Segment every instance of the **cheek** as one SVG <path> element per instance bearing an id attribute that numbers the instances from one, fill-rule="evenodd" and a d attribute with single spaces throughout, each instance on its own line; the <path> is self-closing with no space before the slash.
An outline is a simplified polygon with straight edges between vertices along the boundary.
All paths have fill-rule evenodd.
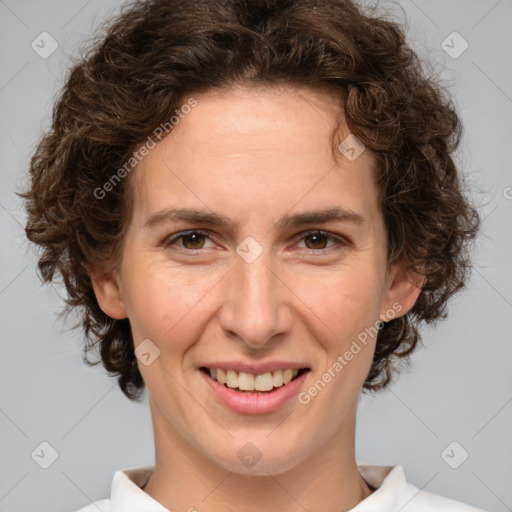
<path id="1" fill-rule="evenodd" d="M 213 277 L 194 275 L 189 271 L 183 272 L 178 265 L 170 266 L 168 261 L 162 261 L 142 256 L 138 259 L 128 262 L 125 268 L 128 286 L 125 295 L 130 322 L 135 339 L 144 338 L 154 339 L 157 344 L 166 343 L 170 340 L 176 339 L 183 340 L 187 338 L 186 331 L 200 327 L 199 320 L 196 310 L 200 309 L 200 304 L 210 289 L 216 283 L 212 282 Z M 189 321 L 194 316 L 194 323 Z"/>
<path id="2" fill-rule="evenodd" d="M 313 315 L 312 321 L 322 325 L 326 334 L 336 340 L 343 342 L 348 337 L 354 336 L 368 325 L 373 324 L 378 317 L 380 310 L 380 290 L 381 280 L 375 267 L 370 265 L 354 267 L 350 266 L 320 273 L 315 276 L 311 274 L 294 278 L 293 290 L 300 299 L 306 304 Z"/>

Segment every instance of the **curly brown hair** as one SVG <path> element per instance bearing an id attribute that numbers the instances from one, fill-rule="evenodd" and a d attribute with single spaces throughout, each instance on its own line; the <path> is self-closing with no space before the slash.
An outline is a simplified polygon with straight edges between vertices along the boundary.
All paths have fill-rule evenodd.
<path id="1" fill-rule="evenodd" d="M 130 400 L 140 400 L 145 385 L 137 366 L 129 320 L 113 320 L 99 308 L 88 271 L 99 262 L 117 262 L 133 203 L 128 177 L 112 185 L 101 201 L 97 194 L 149 136 L 176 111 L 189 95 L 236 84 L 291 84 L 299 86 L 336 88 L 343 100 L 343 115 L 347 126 L 374 154 L 378 163 L 374 178 L 379 190 L 379 201 L 388 234 L 388 263 L 400 261 L 409 269 L 421 269 L 426 281 L 411 311 L 380 326 L 373 363 L 362 390 L 380 390 L 388 385 L 400 359 L 410 354 L 420 340 L 419 323 L 444 318 L 447 300 L 464 285 L 470 269 L 469 244 L 478 231 L 481 218 L 462 190 L 463 182 L 451 156 L 459 144 L 462 127 L 452 101 L 438 80 L 427 77 L 420 57 L 407 46 L 402 25 L 382 15 L 374 16 L 350 0 L 150 0 L 131 2 L 99 32 L 79 62 L 70 69 L 66 82 L 54 107 L 51 126 L 41 139 L 30 161 L 30 186 L 22 195 L 28 216 L 25 235 L 43 248 L 38 264 L 43 283 L 62 279 L 68 294 L 65 311 L 78 309 L 85 334 L 84 363 L 94 365 L 86 355 L 98 343 L 104 368 L 117 377 L 121 390 Z"/>

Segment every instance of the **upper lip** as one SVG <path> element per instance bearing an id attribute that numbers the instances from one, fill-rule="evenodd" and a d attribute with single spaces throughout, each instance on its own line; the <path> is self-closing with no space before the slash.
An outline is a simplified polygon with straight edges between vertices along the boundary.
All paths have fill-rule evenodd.
<path id="1" fill-rule="evenodd" d="M 211 362 L 199 365 L 201 367 L 205 367 L 209 369 L 216 369 L 233 370 L 239 372 L 251 373 L 252 374 L 257 375 L 278 370 L 289 369 L 310 369 L 306 363 L 286 361 L 271 361 L 263 363 L 254 363 L 250 362 L 234 361 L 229 362 L 225 361 L 218 361 L 216 362 Z"/>

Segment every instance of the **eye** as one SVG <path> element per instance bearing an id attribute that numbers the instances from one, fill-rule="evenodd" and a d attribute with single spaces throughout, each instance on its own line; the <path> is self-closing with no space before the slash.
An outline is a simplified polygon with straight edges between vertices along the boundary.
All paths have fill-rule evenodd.
<path id="1" fill-rule="evenodd" d="M 316 230 L 314 231 L 309 231 L 302 234 L 302 240 L 304 240 L 307 248 L 309 248 L 311 253 L 322 252 L 326 252 L 327 249 L 338 246 L 335 250 L 341 250 L 343 247 L 348 245 L 348 242 L 341 238 L 324 231 Z M 329 247 L 325 247 L 326 240 L 330 240 L 336 242 Z"/>
<path id="2" fill-rule="evenodd" d="M 168 238 L 163 242 L 163 246 L 167 248 L 173 245 L 176 241 L 181 239 L 182 246 L 177 248 L 180 250 L 185 250 L 189 252 L 202 249 L 204 248 L 204 239 L 209 238 L 208 233 L 200 230 L 189 230 L 191 231 L 183 232 L 179 233 Z"/>
<path id="3" fill-rule="evenodd" d="M 206 239 L 210 241 L 209 233 L 201 230 L 190 230 L 185 232 L 181 232 L 166 238 L 162 244 L 164 248 L 171 248 L 173 245 L 177 251 L 192 253 L 207 248 L 204 244 Z M 313 230 L 301 234 L 301 241 L 304 240 L 307 249 L 309 249 L 309 253 L 316 254 L 326 252 L 334 247 L 334 251 L 338 251 L 350 244 L 342 238 L 321 230 Z M 326 246 L 326 241 L 330 241 L 335 243 L 330 246 Z"/>

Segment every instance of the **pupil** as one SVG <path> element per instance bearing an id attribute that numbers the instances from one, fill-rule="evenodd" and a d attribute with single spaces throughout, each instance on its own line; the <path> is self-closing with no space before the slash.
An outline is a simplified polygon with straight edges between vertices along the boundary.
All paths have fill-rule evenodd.
<path id="1" fill-rule="evenodd" d="M 190 233 L 192 234 L 185 235 L 183 239 L 185 243 L 185 241 L 198 237 L 202 237 L 203 235 L 199 233 Z M 199 243 L 199 245 L 201 245 L 200 242 L 197 242 L 197 240 L 195 241 L 196 242 L 192 241 L 192 246 L 195 243 Z M 199 247 L 193 247 L 193 249 L 197 249 Z"/>
<path id="2" fill-rule="evenodd" d="M 324 235 L 320 234 L 312 234 L 307 236 L 306 239 L 316 239 L 318 241 L 319 238 L 325 238 Z M 318 248 L 318 244 L 317 243 L 315 247 L 312 248 Z M 322 245 L 324 244 L 319 244 Z"/>

